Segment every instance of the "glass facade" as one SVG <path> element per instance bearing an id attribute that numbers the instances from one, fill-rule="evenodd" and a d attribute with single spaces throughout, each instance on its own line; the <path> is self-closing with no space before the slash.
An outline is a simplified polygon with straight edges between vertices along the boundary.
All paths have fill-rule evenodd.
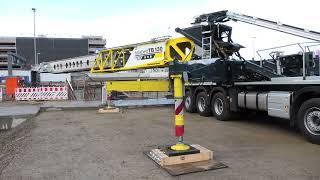
<path id="1" fill-rule="evenodd" d="M 38 63 L 45 62 L 53 61 L 68 58 L 75 57 L 79 56 L 88 55 L 89 50 L 88 43 L 88 39 L 60 38 L 44 38 L 38 37 L 36 40 L 37 51 L 38 55 Z M 19 56 L 25 57 L 27 61 L 26 66 L 29 67 L 34 63 L 34 44 L 33 46 L 34 41 L 32 37 L 16 37 L 16 51 Z"/>

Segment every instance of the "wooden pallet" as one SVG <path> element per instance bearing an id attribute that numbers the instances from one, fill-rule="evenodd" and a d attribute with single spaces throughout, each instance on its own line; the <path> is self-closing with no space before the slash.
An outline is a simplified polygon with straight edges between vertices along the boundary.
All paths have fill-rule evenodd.
<path id="1" fill-rule="evenodd" d="M 164 169 L 170 174 L 174 176 L 191 173 L 204 171 L 217 169 L 226 168 L 227 166 L 215 160 L 214 161 L 213 155 L 213 151 L 212 151 L 201 146 L 197 144 L 193 144 L 189 146 L 191 146 L 201 151 L 200 152 L 200 153 L 191 154 L 174 156 L 169 156 L 165 154 L 166 153 L 160 150 L 163 148 L 159 148 L 144 152 L 145 156 L 146 155 Z"/>

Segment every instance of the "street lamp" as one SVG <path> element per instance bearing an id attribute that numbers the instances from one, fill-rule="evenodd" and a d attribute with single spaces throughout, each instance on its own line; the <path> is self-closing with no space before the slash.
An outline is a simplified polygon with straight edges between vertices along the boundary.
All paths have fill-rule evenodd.
<path id="1" fill-rule="evenodd" d="M 37 59 L 37 55 L 36 50 L 37 52 L 36 47 L 36 36 L 35 27 L 36 27 L 35 23 L 36 9 L 37 8 L 32 8 L 32 9 L 34 16 L 34 62 L 36 66 L 38 63 Z"/>
<path id="2" fill-rule="evenodd" d="M 37 61 L 37 65 L 39 62 L 39 55 L 42 53 L 35 53 L 38 55 L 36 57 Z"/>

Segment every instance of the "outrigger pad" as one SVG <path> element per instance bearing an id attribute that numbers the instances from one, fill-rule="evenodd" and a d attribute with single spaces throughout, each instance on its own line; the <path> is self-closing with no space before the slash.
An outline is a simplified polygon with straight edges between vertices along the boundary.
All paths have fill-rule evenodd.
<path id="1" fill-rule="evenodd" d="M 227 166 L 217 161 L 213 157 L 213 152 L 197 144 L 193 144 L 189 150 L 185 151 L 179 151 L 175 152 L 170 149 L 170 146 L 163 146 L 149 151 L 145 151 L 144 154 L 168 172 L 170 175 L 175 176 L 191 173 L 199 172 L 218 169 L 227 168 Z"/>
<path id="2" fill-rule="evenodd" d="M 159 150 L 163 152 L 165 154 L 170 157 L 173 156 L 186 155 L 191 154 L 200 153 L 200 150 L 195 148 L 194 147 L 189 145 L 191 147 L 187 150 L 177 151 L 171 149 L 171 147 L 172 145 L 168 146 L 159 147 Z"/>

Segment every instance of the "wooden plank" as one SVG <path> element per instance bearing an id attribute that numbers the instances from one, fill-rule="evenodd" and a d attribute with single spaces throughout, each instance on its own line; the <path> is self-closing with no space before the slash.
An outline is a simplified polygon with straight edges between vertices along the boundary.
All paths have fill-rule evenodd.
<path id="1" fill-rule="evenodd" d="M 229 167 L 224 164 L 215 160 L 207 160 L 209 161 L 204 161 L 189 163 L 166 166 L 161 167 L 164 168 L 170 175 L 175 176 L 192 173 L 201 172 L 211 170 L 215 170 Z"/>
<path id="2" fill-rule="evenodd" d="M 98 111 L 98 113 L 119 113 L 120 112 L 119 108 L 105 108 L 107 109 L 100 108 Z"/>

